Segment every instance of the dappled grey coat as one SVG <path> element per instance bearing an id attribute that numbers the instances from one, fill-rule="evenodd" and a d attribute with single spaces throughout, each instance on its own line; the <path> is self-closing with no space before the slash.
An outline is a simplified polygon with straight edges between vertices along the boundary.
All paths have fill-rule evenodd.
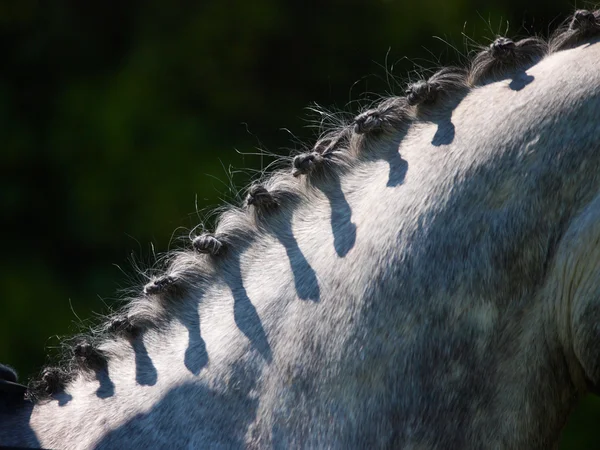
<path id="1" fill-rule="evenodd" d="M 259 448 L 546 449 L 555 446 L 568 415 L 580 395 L 600 384 L 600 90 L 600 14 L 580 10 L 548 42 L 534 37 L 517 42 L 501 38 L 475 56 L 469 68 L 449 68 L 409 87 L 405 96 L 389 98 L 324 134 L 312 150 L 294 157 L 291 171 L 280 171 L 250 188 L 246 205 L 225 211 L 214 233 L 195 236 L 190 249 L 166 255 L 161 274 L 154 274 L 142 293 L 92 334 L 71 339 L 61 365 L 45 368 L 39 378 L 30 382 L 25 400 L 12 393 L 0 394 L 0 444 L 71 448 Z"/>

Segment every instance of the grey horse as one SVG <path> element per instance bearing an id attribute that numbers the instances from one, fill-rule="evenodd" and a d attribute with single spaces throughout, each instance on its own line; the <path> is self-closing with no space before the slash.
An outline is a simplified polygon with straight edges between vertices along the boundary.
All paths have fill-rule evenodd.
<path id="1" fill-rule="evenodd" d="M 72 338 L 60 365 L 46 368 L 22 390 L 9 368 L 0 370 L 0 444 L 57 448 L 259 448 L 554 449 L 568 416 L 583 393 L 600 389 L 600 12 L 579 10 L 549 40 L 499 38 L 475 56 L 468 68 L 443 68 L 432 77 L 409 86 L 405 96 L 389 98 L 323 135 L 309 152 L 294 156 L 291 171 L 277 172 L 249 188 L 246 204 L 225 211 L 213 233 L 195 236 L 188 249 L 166 255 L 164 273 L 145 285 L 143 292 L 91 334 Z"/>

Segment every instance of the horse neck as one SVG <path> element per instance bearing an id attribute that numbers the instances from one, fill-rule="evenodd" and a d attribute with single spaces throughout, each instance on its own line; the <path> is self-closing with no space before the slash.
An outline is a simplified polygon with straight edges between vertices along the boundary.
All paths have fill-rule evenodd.
<path id="1" fill-rule="evenodd" d="M 83 373 L 55 400 L 37 405 L 31 420 L 46 447 L 64 447 L 65 442 L 116 442 L 117 434 L 106 434 L 107 429 L 126 429 L 133 419 L 155 415 L 160 423 L 167 411 L 172 411 L 171 430 L 160 437 L 176 443 L 178 427 L 185 429 L 191 417 L 202 424 L 226 403 L 235 409 L 230 418 L 219 417 L 219 429 L 230 429 L 235 441 L 242 443 L 254 417 L 266 422 L 270 406 L 290 408 L 290 399 L 276 400 L 282 383 L 301 380 L 311 390 L 334 398 L 343 407 L 350 409 L 349 403 L 383 395 L 391 387 L 382 381 L 395 379 L 393 396 L 420 405 L 428 398 L 439 407 L 439 414 L 421 418 L 423 427 L 454 405 L 446 384 L 433 381 L 451 377 L 465 389 L 462 408 L 468 408 L 476 393 L 482 403 L 493 399 L 492 386 L 477 381 L 495 368 L 484 362 L 498 337 L 498 329 L 521 314 L 526 292 L 504 286 L 496 296 L 489 293 L 507 280 L 510 275 L 497 273 L 493 279 L 485 279 L 489 270 L 472 250 L 473 235 L 459 236 L 458 229 L 473 230 L 474 224 L 437 217 L 441 191 L 414 195 L 440 174 L 426 173 L 424 158 L 428 156 L 430 172 L 437 157 L 406 148 L 401 159 L 396 150 L 386 158 L 368 160 L 344 176 L 312 187 L 311 200 L 275 217 L 242 252 L 232 248 L 208 280 L 191 289 L 171 307 L 171 316 L 164 326 L 149 330 L 133 340 L 122 339 L 105 343 L 102 348 L 109 356 L 107 372 Z M 515 358 L 515 370 L 495 382 L 522 403 L 511 404 L 511 412 L 521 418 L 524 397 L 515 394 L 515 388 L 547 367 L 548 360 L 523 365 L 541 340 L 533 334 Z M 501 307 L 510 303 L 509 295 L 521 295 L 522 303 L 500 315 Z M 415 379 L 414 365 L 424 365 L 431 373 Z M 198 406 L 188 418 L 181 405 L 187 401 Z M 436 126 L 424 125 L 417 133 L 429 136 Z M 505 332 L 520 336 L 521 320 Z M 144 429 L 148 444 L 160 438 Z M 436 254 L 443 241 L 448 243 L 447 254 Z M 488 411 L 482 412 L 481 422 L 492 419 Z M 458 274 L 465 263 L 471 268 L 463 275 Z M 353 389 L 352 401 L 346 394 Z"/>
<path id="2" fill-rule="evenodd" d="M 169 312 L 162 324 L 131 339 L 110 339 L 100 347 L 109 356 L 106 370 L 82 372 L 53 400 L 35 406 L 30 422 L 42 445 L 49 447 L 117 442 L 124 432 L 139 446 L 157 442 L 188 443 L 195 432 L 206 442 L 273 442 L 272 430 L 288 431 L 304 427 L 313 431 L 305 436 L 316 439 L 341 432 L 314 412 L 327 407 L 334 416 L 343 415 L 344 437 L 366 442 L 370 432 L 386 436 L 394 431 L 403 443 L 422 433 L 437 431 L 447 417 L 459 417 L 453 436 L 480 435 L 505 443 L 529 443 L 535 434 L 547 443 L 572 406 L 574 390 L 561 357 L 542 293 L 547 267 L 562 226 L 584 200 L 568 192 L 560 199 L 543 184 L 568 179 L 591 179 L 584 166 L 574 164 L 570 172 L 551 166 L 551 152 L 562 147 L 555 137 L 572 133 L 573 122 L 560 102 L 579 90 L 567 90 L 562 99 L 549 99 L 546 92 L 559 92 L 550 73 L 564 67 L 555 54 L 530 70 L 536 81 L 522 96 L 507 87 L 511 80 L 485 85 L 431 119 L 369 142 L 370 152 L 348 166 L 305 183 L 303 196 L 294 206 L 284 205 L 228 250 L 207 275 L 191 279 L 183 295 L 164 304 Z M 177 258 L 170 270 L 193 267 L 199 256 L 186 254 Z M 397 431 L 397 417 L 407 417 L 414 426 Z M 596 158 L 588 147 L 571 149 L 581 157 Z M 546 148 L 550 155 L 538 158 L 540 148 Z M 548 120 L 548 109 L 555 109 L 554 120 Z M 503 420 L 501 428 L 489 425 Z"/>

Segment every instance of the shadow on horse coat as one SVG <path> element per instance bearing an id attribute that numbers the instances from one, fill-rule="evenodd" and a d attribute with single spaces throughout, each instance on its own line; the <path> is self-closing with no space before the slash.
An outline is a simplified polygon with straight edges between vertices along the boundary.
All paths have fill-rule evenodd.
<path id="1" fill-rule="evenodd" d="M 311 151 L 294 157 L 293 172 L 277 172 L 252 189 L 245 206 L 226 211 L 213 233 L 196 236 L 190 249 L 172 253 L 164 275 L 152 280 L 140 295 L 96 334 L 67 348 L 69 359 L 30 383 L 28 398 L 4 403 L 0 415 L 0 444 L 74 448 L 157 447 L 296 448 L 551 448 L 557 444 L 561 429 L 579 397 L 600 385 L 598 318 L 600 314 L 600 84 L 599 13 L 578 11 L 549 42 L 534 37 L 516 42 L 501 37 L 477 55 L 469 69 L 446 69 L 409 88 L 406 97 L 392 97 L 324 135 Z"/>

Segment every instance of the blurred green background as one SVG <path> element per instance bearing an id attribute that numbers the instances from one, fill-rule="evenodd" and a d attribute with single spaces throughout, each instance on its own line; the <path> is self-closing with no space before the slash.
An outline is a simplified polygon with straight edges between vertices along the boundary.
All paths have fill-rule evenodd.
<path id="1" fill-rule="evenodd" d="M 253 174 L 249 169 L 263 169 L 272 160 L 251 154 L 259 147 L 282 155 L 314 139 L 315 130 L 307 126 L 306 109 L 312 102 L 348 110 L 366 93 L 401 92 L 405 80 L 420 66 L 429 68 L 462 60 L 471 40 L 485 44 L 508 28 L 508 36 L 546 35 L 574 9 L 571 1 L 545 0 L 403 0 L 343 1 L 339 0 L 61 1 L 0 1 L 0 170 L 3 245 L 0 254 L 0 361 L 14 365 L 25 379 L 44 363 L 47 351 L 57 344 L 56 336 L 71 333 L 118 300 L 118 290 L 140 282 L 131 266 L 131 256 L 143 267 L 153 262 L 153 251 L 164 251 L 200 221 L 197 211 L 227 201 L 237 202 L 234 186 L 243 187 Z M 590 396 L 581 404 L 565 431 L 562 449 L 600 448 L 600 403 Z M 401 81 L 390 80 L 386 73 L 390 72 Z"/>

